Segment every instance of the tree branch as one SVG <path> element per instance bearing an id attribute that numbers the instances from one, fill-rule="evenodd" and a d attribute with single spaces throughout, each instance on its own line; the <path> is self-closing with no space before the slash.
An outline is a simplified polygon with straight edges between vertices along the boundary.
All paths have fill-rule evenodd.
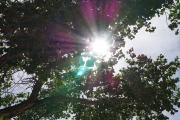
<path id="1" fill-rule="evenodd" d="M 49 97 L 36 101 L 37 102 L 33 105 L 35 106 L 33 107 L 38 106 L 41 104 L 47 105 L 49 102 L 50 100 L 50 103 L 57 103 L 58 104 L 60 102 L 64 101 L 68 102 L 66 101 L 73 102 L 78 103 L 78 102 L 85 105 L 93 105 L 98 104 L 96 103 L 100 100 L 95 100 L 82 98 L 70 97 L 59 95 L 55 95 L 57 96 L 53 96 Z"/>
<path id="2" fill-rule="evenodd" d="M 34 84 L 32 92 L 29 98 L 26 100 L 20 103 L 13 106 L 8 107 L 3 109 L 0 109 L 0 117 L 6 118 L 10 118 L 15 116 L 21 113 L 22 113 L 33 106 L 36 102 L 38 97 L 38 95 L 40 91 L 43 84 L 41 81 L 36 81 L 36 83 Z"/>

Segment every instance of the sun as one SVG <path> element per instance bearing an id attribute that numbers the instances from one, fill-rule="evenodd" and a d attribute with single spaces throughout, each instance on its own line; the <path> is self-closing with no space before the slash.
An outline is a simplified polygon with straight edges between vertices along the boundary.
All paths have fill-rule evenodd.
<path id="1" fill-rule="evenodd" d="M 93 70 L 97 70 L 97 68 L 98 64 L 102 62 L 102 61 L 106 62 L 111 58 L 112 54 L 110 50 L 112 46 L 112 45 L 108 39 L 109 38 L 102 35 L 98 35 L 100 36 L 92 37 L 89 41 L 88 40 L 89 44 L 87 48 L 87 54 L 86 52 L 82 53 L 82 61 L 85 63 L 79 67 L 78 71 L 77 76 L 81 76 L 87 73 L 88 71 Z M 90 61 L 92 62 L 87 62 Z"/>
<path id="2" fill-rule="evenodd" d="M 103 37 L 94 37 L 94 40 L 93 38 L 92 42 L 90 46 L 91 50 L 90 51 L 94 54 L 98 56 L 102 56 L 101 57 L 106 55 L 106 53 L 107 55 L 110 49 L 110 45 L 107 40 L 107 38 Z"/>

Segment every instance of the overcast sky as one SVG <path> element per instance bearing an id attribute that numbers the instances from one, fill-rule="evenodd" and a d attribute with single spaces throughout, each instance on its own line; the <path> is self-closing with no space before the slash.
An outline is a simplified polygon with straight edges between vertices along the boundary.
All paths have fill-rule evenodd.
<path id="1" fill-rule="evenodd" d="M 168 27 L 168 22 L 165 15 L 164 15 L 160 17 L 154 17 L 151 21 L 153 26 L 156 26 L 156 28 L 155 32 L 151 33 L 146 32 L 144 31 L 145 29 L 143 28 L 139 31 L 134 40 L 126 40 L 125 48 L 124 51 L 125 51 L 133 47 L 136 54 L 144 54 L 153 58 L 157 58 L 158 55 L 162 53 L 163 54 L 164 54 L 166 58 L 170 61 L 174 59 L 177 55 L 178 56 L 180 57 L 180 35 L 175 35 L 175 32 L 170 30 Z M 170 120 L 180 120 L 177 118 L 180 118 L 180 112 L 178 112 L 178 113 L 173 116 L 170 116 Z M 120 67 L 121 67 L 125 66 L 122 61 L 117 65 Z M 180 70 L 179 70 L 176 75 L 178 77 L 180 77 Z M 177 85 L 180 86 L 180 84 Z M 180 111 L 180 109 L 178 110 Z"/>

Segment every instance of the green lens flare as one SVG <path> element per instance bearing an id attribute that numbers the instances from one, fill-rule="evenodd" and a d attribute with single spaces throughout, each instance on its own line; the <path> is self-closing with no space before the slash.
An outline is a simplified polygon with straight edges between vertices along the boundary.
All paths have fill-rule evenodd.
<path id="1" fill-rule="evenodd" d="M 77 76 L 82 76 L 86 71 L 87 70 L 83 67 L 80 67 L 79 72 L 78 70 Z"/>

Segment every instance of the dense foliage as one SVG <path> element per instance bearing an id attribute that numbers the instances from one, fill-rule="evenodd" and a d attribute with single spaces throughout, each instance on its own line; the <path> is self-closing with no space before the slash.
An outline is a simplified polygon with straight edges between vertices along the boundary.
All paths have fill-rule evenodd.
<path id="1" fill-rule="evenodd" d="M 143 55 L 136 56 L 131 49 L 129 52 L 131 59 L 127 59 L 128 67 L 120 70 L 118 75 L 114 76 L 113 66 L 124 56 L 121 50 L 125 43 L 123 38 L 127 37 L 132 40 L 140 28 L 145 27 L 147 32 L 154 32 L 155 28 L 149 21 L 153 16 L 158 15 L 167 14 L 170 21 L 169 28 L 172 30 L 176 30 L 175 34 L 178 34 L 179 16 L 179 1 L 167 0 L 98 0 L 26 0 L 22 1 L 16 0 L 1 0 L 0 3 L 0 108 L 0 119 L 10 118 L 19 119 L 55 119 L 72 116 L 77 119 L 125 119 L 129 119 L 135 116 L 139 119 L 166 119 L 162 112 L 167 111 L 173 114 L 176 112 L 175 106 L 179 106 L 179 92 L 176 84 L 180 79 L 173 77 L 180 65 L 178 58 L 173 61 L 168 63 L 162 54 L 155 61 Z M 87 61 L 87 66 L 91 67 L 92 65 L 97 64 L 97 70 L 88 70 L 81 76 L 77 76 L 78 69 L 83 63 L 82 58 L 87 46 L 86 40 L 95 33 L 98 34 L 105 31 L 111 34 L 110 39 L 117 43 L 112 49 L 112 57 L 107 61 L 93 56 L 89 56 L 91 60 Z M 24 77 L 17 78 L 17 74 L 24 72 Z M 18 86 L 20 88 L 16 91 L 13 89 Z M 22 88 L 24 91 L 17 92 Z M 113 13 L 108 11 L 112 9 Z"/>

